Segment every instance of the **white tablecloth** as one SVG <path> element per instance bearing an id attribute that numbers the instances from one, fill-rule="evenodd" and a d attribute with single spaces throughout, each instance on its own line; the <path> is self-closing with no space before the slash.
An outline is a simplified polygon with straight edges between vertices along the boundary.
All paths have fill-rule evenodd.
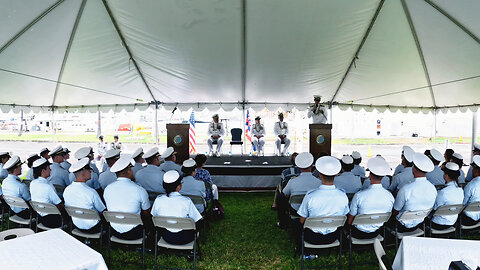
<path id="1" fill-rule="evenodd" d="M 470 268 L 475 269 L 480 265 L 480 241 L 466 240 L 460 240 L 440 239 L 417 237 L 405 237 L 402 241 L 397 252 L 393 265 L 393 270 L 398 270 L 402 269 L 409 270 L 420 269 L 425 270 L 429 269 L 436 270 L 447 270 L 452 261 L 462 261 L 470 267 Z"/>
<path id="2" fill-rule="evenodd" d="M 27 269 L 32 270 L 37 269 L 56 270 L 78 269 L 99 270 L 108 269 L 101 254 L 92 249 L 60 229 L 52 230 L 14 239 L 0 242 L 0 269 L 19 269 L 23 270 Z"/>

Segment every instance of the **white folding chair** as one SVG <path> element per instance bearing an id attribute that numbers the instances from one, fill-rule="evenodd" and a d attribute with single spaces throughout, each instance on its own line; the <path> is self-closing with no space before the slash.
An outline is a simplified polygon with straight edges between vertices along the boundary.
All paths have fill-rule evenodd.
<path id="1" fill-rule="evenodd" d="M 396 222 L 395 225 L 395 232 L 393 232 L 393 233 L 395 237 L 395 243 L 396 251 L 398 248 L 398 240 L 400 240 L 407 236 L 421 236 L 421 235 L 425 236 L 425 223 L 423 223 L 423 230 L 419 228 L 418 227 L 415 231 L 409 232 L 399 233 L 398 230 L 398 224 L 400 221 L 423 220 L 422 222 L 424 222 L 426 217 L 428 216 L 432 209 L 426 209 L 428 210 L 410 211 L 405 211 Z"/>
<path id="2" fill-rule="evenodd" d="M 382 257 L 386 255 L 386 254 L 381 243 L 379 239 L 374 239 L 374 248 L 375 252 L 378 262 L 379 266 L 381 270 L 387 270 L 387 268 L 383 262 L 382 259 Z"/>
<path id="3" fill-rule="evenodd" d="M 475 202 L 471 203 L 463 209 L 463 212 L 480 212 L 480 202 Z M 460 238 L 462 230 L 471 230 L 480 229 L 480 219 L 476 224 L 468 226 L 469 225 L 461 225 L 460 228 Z"/>
<path id="4" fill-rule="evenodd" d="M 155 227 L 163 229 L 191 230 L 196 231 L 196 227 L 194 219 L 189 218 L 169 217 L 163 216 L 153 216 L 153 223 Z M 171 244 L 165 241 L 162 236 L 159 240 L 158 237 L 158 229 L 156 229 L 155 238 L 155 244 L 156 242 L 155 251 L 155 269 L 157 269 L 157 265 L 158 247 L 169 249 L 180 250 L 193 250 L 193 269 L 196 269 L 196 261 L 198 245 L 197 240 L 197 232 L 194 233 L 194 239 L 192 242 L 182 245 L 177 245 Z"/>
<path id="5" fill-rule="evenodd" d="M 26 208 L 30 208 L 23 198 L 16 197 L 7 195 L 2 196 L 5 202 L 11 207 Z M 15 215 L 9 217 L 9 221 L 22 225 L 29 226 L 29 228 L 31 228 L 32 220 L 32 212 L 30 212 L 30 217 L 29 219 L 25 219 Z M 7 229 L 9 229 L 10 225 L 8 221 L 7 222 Z"/>
<path id="6" fill-rule="evenodd" d="M 103 214 L 106 220 L 110 224 L 108 232 L 108 256 L 110 261 L 110 256 L 111 242 L 127 245 L 142 245 L 142 268 L 145 269 L 145 228 L 143 228 L 143 234 L 141 238 L 133 240 L 126 240 L 119 238 L 115 236 L 111 236 L 111 223 L 126 225 L 132 225 L 134 226 L 143 225 L 142 219 L 141 219 L 140 215 L 129 213 L 110 211 L 104 211 Z"/>
<path id="7" fill-rule="evenodd" d="M 295 205 L 301 205 L 306 194 L 297 194 L 295 195 L 291 195 L 289 199 L 289 205 L 293 208 L 292 206 Z M 290 218 L 293 219 L 299 218 L 299 215 L 295 212 L 290 211 Z"/>
<path id="8" fill-rule="evenodd" d="M 201 213 L 203 218 L 203 228 L 202 239 L 202 243 L 205 244 L 206 240 L 207 219 L 207 212 L 208 206 L 206 200 L 202 196 L 196 195 L 183 194 L 183 196 L 190 198 L 194 205 L 203 205 L 204 209 L 203 213 Z"/>
<path id="9" fill-rule="evenodd" d="M 33 201 L 29 201 L 33 209 L 37 213 L 36 224 L 36 231 L 37 233 L 39 228 L 40 229 L 45 231 L 53 229 L 57 229 L 57 228 L 64 229 L 64 221 L 62 216 L 60 212 L 56 206 L 52 204 Z M 51 228 L 46 226 L 43 224 L 38 222 L 40 212 L 41 214 L 50 215 L 59 215 L 61 219 L 61 226 L 56 228 Z"/>
<path id="10" fill-rule="evenodd" d="M 95 210 L 76 207 L 66 206 L 65 208 L 67 213 L 73 218 L 88 220 L 94 220 L 100 222 L 100 232 L 96 233 L 87 233 L 75 228 L 74 230 L 72 227 L 72 234 L 86 239 L 99 239 L 99 245 L 100 251 L 102 250 L 103 230 L 103 224 L 98 212 Z"/>
<path id="11" fill-rule="evenodd" d="M 323 244 L 319 245 L 306 242 L 304 238 L 304 233 L 305 229 L 313 229 L 332 228 L 336 228 L 336 230 L 341 230 L 341 227 L 344 225 L 347 218 L 346 216 L 332 216 L 328 217 L 311 217 L 306 219 L 302 230 L 301 245 L 301 269 L 304 269 L 304 248 L 313 249 L 327 249 L 335 247 L 339 247 L 339 261 L 338 265 L 341 266 L 342 262 L 341 251 L 342 253 L 342 242 L 343 244 L 342 235 L 342 231 L 339 232 L 339 239 L 330 244 Z"/>
<path id="12" fill-rule="evenodd" d="M 454 216 L 454 215 L 458 216 L 462 211 L 464 207 L 463 204 L 458 204 L 454 205 L 445 205 L 440 207 L 436 210 L 433 213 L 433 215 L 429 222 L 430 234 L 430 238 L 432 235 L 444 235 L 448 234 L 455 233 L 455 237 L 457 237 L 457 225 L 460 219 L 458 218 L 454 225 L 448 228 L 441 230 L 434 229 L 432 226 L 432 221 L 433 217 L 438 216 Z"/>
<path id="13" fill-rule="evenodd" d="M 30 235 L 35 233 L 32 229 L 28 228 L 14 228 L 16 229 L 11 229 L 4 231 L 0 232 L 0 242 L 2 241 L 14 239 L 16 238 L 25 236 Z"/>

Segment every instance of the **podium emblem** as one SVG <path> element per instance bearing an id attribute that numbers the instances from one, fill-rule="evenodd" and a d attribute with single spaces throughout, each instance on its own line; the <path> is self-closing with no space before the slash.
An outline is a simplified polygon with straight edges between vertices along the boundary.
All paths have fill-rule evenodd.
<path id="1" fill-rule="evenodd" d="M 184 141 L 183 136 L 179 135 L 176 135 L 175 137 L 174 135 L 173 142 L 176 146 L 180 146 L 182 145 Z"/>
<path id="2" fill-rule="evenodd" d="M 316 138 L 316 143 L 319 144 L 325 144 L 325 137 L 322 135 L 318 135 Z"/>

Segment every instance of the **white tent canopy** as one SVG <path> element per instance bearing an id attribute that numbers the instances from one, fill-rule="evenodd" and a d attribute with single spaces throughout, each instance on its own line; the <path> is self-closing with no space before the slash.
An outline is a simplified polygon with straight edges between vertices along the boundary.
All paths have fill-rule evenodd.
<path id="1" fill-rule="evenodd" d="M 228 109 L 245 105 L 254 107 L 303 106 L 312 100 L 312 95 L 321 94 L 324 101 L 341 107 L 421 110 L 461 108 L 475 110 L 480 102 L 480 0 L 370 0 L 360 1 L 336 0 L 102 0 L 0 0 L 0 108 L 54 108 L 58 110 L 73 108 L 127 109 L 144 108 L 156 103 L 169 107 L 189 108 L 220 107 Z"/>

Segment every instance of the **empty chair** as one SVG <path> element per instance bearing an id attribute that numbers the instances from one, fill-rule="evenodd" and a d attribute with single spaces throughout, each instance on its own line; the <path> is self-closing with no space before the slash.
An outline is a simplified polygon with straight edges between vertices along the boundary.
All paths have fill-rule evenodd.
<path id="1" fill-rule="evenodd" d="M 233 145 L 240 145 L 241 149 L 241 153 L 243 156 L 243 142 L 241 137 L 243 132 L 241 128 L 232 128 L 231 131 L 232 138 L 230 142 L 230 153 L 232 153 L 232 149 Z"/>
<path id="2" fill-rule="evenodd" d="M 55 229 L 58 228 L 63 229 L 64 227 L 64 221 L 60 212 L 56 205 L 51 204 L 49 203 L 45 203 L 33 201 L 30 202 L 30 203 L 37 214 L 36 223 L 36 231 L 38 231 L 38 229 L 45 230 Z M 49 215 L 57 215 L 59 216 L 61 221 L 61 225 L 58 227 L 51 227 L 47 226 L 40 221 L 40 224 L 39 222 L 40 214 L 41 214 L 45 215 L 41 218 L 44 218 Z"/>
<path id="3" fill-rule="evenodd" d="M 72 234 L 81 237 L 88 239 L 99 239 L 100 252 L 102 248 L 103 225 L 99 213 L 95 210 L 75 207 L 69 206 L 65 206 L 66 210 L 70 217 L 79 219 L 90 220 L 98 221 L 100 224 L 100 232 L 96 233 L 88 233 L 80 230 L 76 228 L 72 230 Z"/>
<path id="4" fill-rule="evenodd" d="M 11 229 L 4 231 L 0 232 L 0 242 L 2 241 L 14 239 L 16 238 L 25 236 L 30 235 L 35 233 L 32 229 L 28 228 L 14 228 L 16 229 Z"/>
<path id="5" fill-rule="evenodd" d="M 25 208 L 29 208 L 29 205 L 21 198 L 5 195 L 3 195 L 3 198 L 6 203 L 11 207 Z M 18 224 L 28 226 L 31 228 L 32 215 L 30 213 L 30 217 L 29 219 L 25 219 L 15 215 L 9 217 L 9 221 L 11 221 Z M 7 222 L 7 228 L 9 228 L 9 222 Z"/>
<path id="6" fill-rule="evenodd" d="M 381 270 L 387 270 L 392 268 L 387 268 L 384 262 L 383 261 L 383 257 L 387 255 L 386 254 L 381 243 L 379 239 L 375 239 L 374 242 L 374 248 L 375 252 L 378 262 L 379 266 Z"/>
<path id="7" fill-rule="evenodd" d="M 440 207 L 432 213 L 434 214 L 430 220 L 429 228 L 430 226 L 430 236 L 435 235 L 443 235 L 448 234 L 455 233 L 455 236 L 457 236 L 457 228 L 456 230 L 457 224 L 461 221 L 458 217 L 456 222 L 448 228 L 442 230 L 436 229 L 432 227 L 432 219 L 437 216 L 458 216 L 462 211 L 464 207 L 462 204 L 457 204 L 455 205 L 445 205 Z"/>
<path id="8" fill-rule="evenodd" d="M 465 208 L 463 211 L 464 212 L 480 212 L 480 202 L 475 202 L 471 203 L 467 206 Z M 472 225 L 463 225 L 463 223 L 460 227 L 460 232 L 463 230 L 473 230 L 480 229 L 480 219 L 476 224 Z M 460 236 L 461 238 L 461 233 Z"/>

